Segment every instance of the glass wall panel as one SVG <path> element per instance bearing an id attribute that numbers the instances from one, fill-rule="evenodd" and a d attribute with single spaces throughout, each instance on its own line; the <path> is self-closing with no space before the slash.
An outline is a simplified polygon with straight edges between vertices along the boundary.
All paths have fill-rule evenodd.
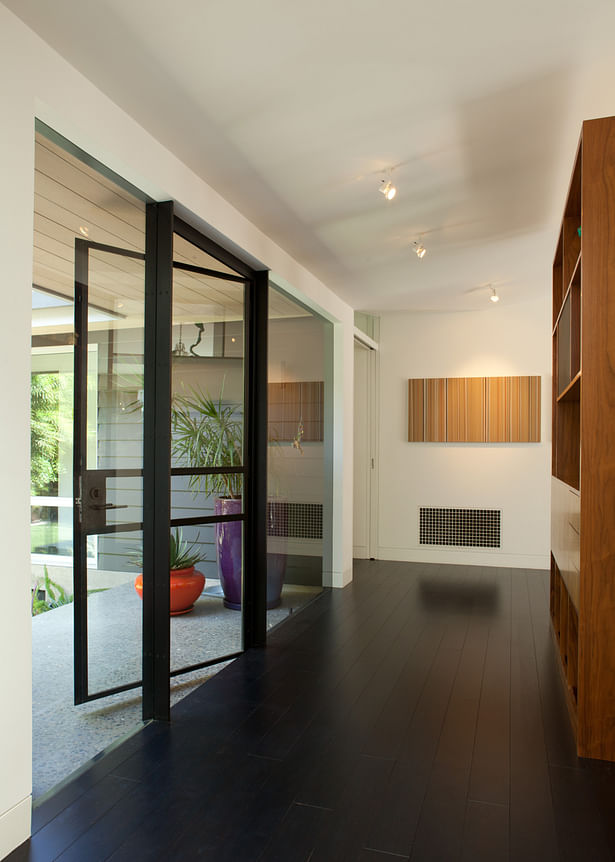
<path id="1" fill-rule="evenodd" d="M 145 244 L 145 202 L 59 144 L 58 135 L 36 133 L 32 306 L 31 540 L 33 601 L 33 794 L 36 798 L 141 721 L 140 690 L 78 707 L 73 706 L 73 558 L 73 435 L 75 238 L 144 253 Z M 89 468 L 99 469 L 140 464 L 142 445 L 142 386 L 143 262 L 90 250 L 86 417 L 87 421 L 86 459 Z M 90 683 L 92 689 L 133 682 L 141 677 L 141 604 L 133 583 L 139 570 L 129 555 L 141 546 L 141 532 L 99 534 L 94 530 L 87 538 L 88 635 Z M 141 478 L 107 478 L 107 503 L 125 507 L 108 513 L 108 524 L 121 518 L 140 521 Z M 126 626 L 127 612 L 133 615 Z"/>
<path id="2" fill-rule="evenodd" d="M 325 456 L 325 436 L 329 431 L 325 418 L 325 400 L 329 383 L 327 356 L 332 336 L 331 325 L 272 286 L 269 293 L 268 490 L 268 607 L 273 608 L 275 597 L 283 584 L 277 611 L 268 610 L 268 627 L 276 624 L 284 614 L 301 607 L 321 591 L 323 582 L 323 509 L 327 492 Z"/>

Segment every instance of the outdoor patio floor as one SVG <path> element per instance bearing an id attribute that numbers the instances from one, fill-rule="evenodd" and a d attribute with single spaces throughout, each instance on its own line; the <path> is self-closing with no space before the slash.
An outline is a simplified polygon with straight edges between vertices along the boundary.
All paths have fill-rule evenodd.
<path id="1" fill-rule="evenodd" d="M 33 675 L 33 798 L 37 799 L 99 753 L 141 726 L 141 692 L 138 688 L 77 706 L 73 702 L 73 605 L 69 604 L 34 617 L 32 621 Z M 88 601 L 88 629 L 90 692 L 138 681 L 141 675 L 141 603 L 131 583 L 89 596 Z M 241 650 L 241 613 L 224 608 L 218 585 L 208 579 L 208 586 L 191 613 L 171 619 L 171 667 L 177 669 L 233 653 Z M 267 624 L 270 629 L 310 601 L 321 591 L 319 587 L 284 585 L 280 607 L 267 612 Z M 227 664 L 223 663 L 171 678 L 171 704 L 175 703 Z"/>

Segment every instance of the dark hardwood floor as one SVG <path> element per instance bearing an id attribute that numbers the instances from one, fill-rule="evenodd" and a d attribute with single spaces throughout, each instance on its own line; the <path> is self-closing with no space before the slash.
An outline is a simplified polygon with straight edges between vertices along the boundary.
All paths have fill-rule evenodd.
<path id="1" fill-rule="evenodd" d="M 272 633 L 268 649 L 245 654 L 174 708 L 172 725 L 152 724 L 102 759 L 34 810 L 32 839 L 8 857 L 12 860 L 79 862 L 212 859 L 221 862 L 389 862 L 398 859 L 440 862 L 451 860 L 537 862 L 615 859 L 615 770 L 612 765 L 577 760 L 549 625 L 547 573 L 522 570 L 362 561 L 355 564 L 355 581 L 343 591 L 329 591 Z"/>

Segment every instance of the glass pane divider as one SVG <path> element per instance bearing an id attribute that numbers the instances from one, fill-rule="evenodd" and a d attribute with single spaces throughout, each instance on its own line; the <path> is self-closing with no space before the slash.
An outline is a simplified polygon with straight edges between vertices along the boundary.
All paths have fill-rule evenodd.
<path id="1" fill-rule="evenodd" d="M 142 686 L 142 680 L 138 680 L 138 681 L 99 691 L 93 694 L 89 694 L 84 698 L 82 702 L 91 702 L 100 698 L 135 689 Z"/>
<path id="2" fill-rule="evenodd" d="M 220 663 L 234 659 L 242 655 L 244 651 L 239 651 L 237 652 L 231 653 L 218 658 L 211 659 L 200 663 L 184 667 L 170 672 L 170 677 L 175 677 L 190 672 L 215 665 Z"/>
<path id="3" fill-rule="evenodd" d="M 248 281 L 248 279 L 240 276 L 234 276 L 230 274 L 211 269 L 200 267 L 199 266 L 177 261 L 173 261 L 173 268 L 197 274 L 215 277 L 215 278 L 234 282 L 244 284 Z"/>
<path id="4" fill-rule="evenodd" d="M 106 526 L 100 526 L 82 530 L 83 535 L 87 536 L 98 535 L 104 535 L 119 532 L 137 532 L 143 530 L 143 522 L 124 523 L 111 524 L 107 524 Z"/>
<path id="5" fill-rule="evenodd" d="M 246 517 L 244 513 L 240 514 L 205 516 L 200 516 L 189 518 L 170 519 L 170 527 L 181 526 L 195 526 L 220 523 L 242 521 L 246 521 Z"/>
<path id="6" fill-rule="evenodd" d="M 242 466 L 240 467 L 201 467 L 171 468 L 171 476 L 209 475 L 226 474 L 246 474 L 246 468 Z"/>

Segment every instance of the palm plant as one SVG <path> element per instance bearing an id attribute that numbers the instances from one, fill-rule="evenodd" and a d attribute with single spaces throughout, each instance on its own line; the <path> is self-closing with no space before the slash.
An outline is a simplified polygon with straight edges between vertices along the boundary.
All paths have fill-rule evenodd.
<path id="1" fill-rule="evenodd" d="M 240 467 L 242 463 L 243 422 L 237 404 L 225 404 L 222 399 L 222 390 L 217 401 L 201 390 L 192 388 L 189 395 L 175 396 L 172 407 L 171 418 L 173 436 L 172 451 L 180 464 L 193 467 Z M 190 486 L 192 490 L 203 490 L 206 494 L 221 497 L 240 498 L 242 491 L 242 473 L 216 473 L 201 475 L 191 475 Z"/>

